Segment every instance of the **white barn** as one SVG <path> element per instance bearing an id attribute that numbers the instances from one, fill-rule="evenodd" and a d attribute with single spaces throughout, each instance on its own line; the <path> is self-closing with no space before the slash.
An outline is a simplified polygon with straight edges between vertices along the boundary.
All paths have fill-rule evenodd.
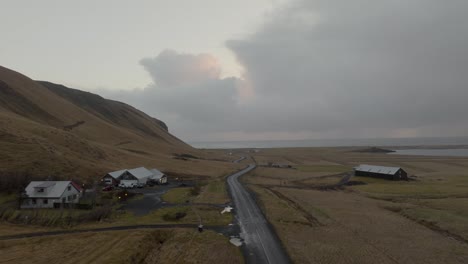
<path id="1" fill-rule="evenodd" d="M 153 174 L 152 172 L 147 169 L 143 167 L 127 170 L 117 179 L 119 179 L 121 184 L 124 184 L 128 186 L 135 184 L 145 185 L 149 179 Z"/>
<path id="2" fill-rule="evenodd" d="M 33 181 L 25 188 L 25 197 L 22 199 L 21 208 L 54 208 L 54 204 L 63 204 L 78 203 L 81 197 L 82 193 L 82 188 L 77 184 L 71 181 Z"/>
<path id="3" fill-rule="evenodd" d="M 124 169 L 108 173 L 101 180 L 104 185 L 112 185 L 116 186 L 120 184 L 123 186 L 129 186 L 146 185 L 150 180 L 152 183 L 163 184 L 167 183 L 167 176 L 163 173 L 157 169 L 153 169 L 149 170 L 144 167 L 139 167 L 132 169 Z"/>

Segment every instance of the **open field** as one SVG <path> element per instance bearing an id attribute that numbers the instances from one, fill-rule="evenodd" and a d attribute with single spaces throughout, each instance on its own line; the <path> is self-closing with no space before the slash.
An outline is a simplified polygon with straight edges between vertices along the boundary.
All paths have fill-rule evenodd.
<path id="1" fill-rule="evenodd" d="M 264 149 L 253 155 L 256 161 L 278 163 L 287 162 L 295 169 L 260 168 L 245 176 L 244 180 L 255 193 L 269 220 L 273 224 L 290 255 L 296 263 L 468 263 L 468 158 L 405 156 L 351 152 L 352 148 L 299 148 L 297 149 Z M 321 186 L 337 184 L 344 176 L 342 173 L 361 163 L 403 167 L 414 180 L 397 182 L 365 177 L 352 177 L 350 180 L 359 184 L 326 191 L 320 190 Z"/>
<path id="2" fill-rule="evenodd" d="M 230 201 L 226 188 L 226 184 L 224 180 L 225 179 L 216 179 L 218 180 L 213 180 L 211 181 L 206 185 L 202 187 L 201 192 L 194 200 L 194 202 L 199 203 L 205 203 L 224 204 Z"/>
<path id="3" fill-rule="evenodd" d="M 220 263 L 242 263 L 243 259 L 240 250 L 231 244 L 226 237 L 208 230 L 200 234 L 193 229 L 186 229 L 168 232 L 164 229 L 165 242 L 154 241 L 152 233 L 146 230 L 128 231 L 114 231 L 98 233 L 84 233 L 0 241 L 0 253 L 4 261 L 18 263 L 43 263 L 47 262 L 68 263 L 202 263 L 209 261 Z M 70 225 L 58 223 L 70 217 L 79 217 L 93 212 L 88 210 L 56 209 L 34 210 L 16 210 L 14 204 L 16 194 L 0 195 L 0 205 L 5 206 L 11 205 L 11 214 L 0 223 L 0 236 L 64 230 L 75 230 L 124 226 L 163 224 L 192 224 L 197 225 L 201 222 L 205 225 L 226 226 L 233 222 L 233 214 L 220 214 L 222 208 L 208 204 L 229 202 L 223 178 L 235 167 L 226 166 L 222 170 L 214 172 L 207 166 L 207 171 L 214 174 L 201 177 L 191 177 L 192 174 L 185 174 L 180 177 L 195 180 L 195 187 L 177 187 L 169 190 L 161 197 L 165 201 L 175 205 L 155 209 L 144 215 L 135 215 L 129 211 L 117 209 L 123 204 L 113 200 L 111 216 L 98 220 L 88 221 Z M 11 220 L 18 223 L 18 217 L 21 213 L 21 220 L 26 215 L 35 216 L 35 219 L 43 219 L 29 224 L 12 224 L 5 222 Z M 132 198 L 131 202 L 138 202 L 144 197 L 140 194 Z M 41 251 L 54 252 L 49 254 L 41 254 Z M 188 163 L 194 163 L 199 161 L 181 161 Z M 206 161 L 222 164 L 224 162 L 212 161 Z M 109 197 L 114 193 L 104 193 Z M 47 250 L 54 247 L 54 251 Z M 151 190 L 158 187 L 147 188 Z M 63 257 L 68 260 L 63 262 Z"/>
<path id="4" fill-rule="evenodd" d="M 352 148 L 305 148 L 301 149 L 267 149 L 254 153 L 235 153 L 236 157 L 251 154 L 254 160 L 279 164 L 287 162 L 292 168 L 259 167 L 242 178 L 255 193 L 258 201 L 291 257 L 297 263 L 468 263 L 468 158 L 402 156 L 351 152 Z M 162 198 L 173 205 L 156 209 L 144 215 L 135 215 L 128 211 L 116 210 L 110 217 L 98 222 L 89 222 L 72 227 L 80 229 L 145 224 L 198 224 L 201 219 L 204 225 L 227 225 L 233 221 L 232 213 L 221 215 L 219 205 L 229 202 L 224 178 L 229 172 L 229 166 L 221 170 L 211 171 L 212 176 L 197 177 L 199 187 L 179 187 L 169 190 Z M 237 263 L 242 261 L 240 251 L 229 243 L 225 237 L 212 232 L 206 232 L 193 236 L 193 230 L 168 231 L 165 242 L 149 251 L 122 253 L 124 259 L 145 257 L 143 263 L 192 263 L 208 262 L 204 258 L 218 262 Z M 354 166 L 361 163 L 395 166 L 401 166 L 409 172 L 411 181 L 393 181 L 362 177 L 351 177 L 355 184 L 338 188 L 324 188 L 339 183 Z M 24 239 L 18 244 L 14 241 L 2 241 L 0 252 L 20 263 L 25 260 L 19 257 L 19 251 L 36 250 L 32 245 L 40 239 L 42 245 L 54 247 L 58 242 L 53 237 Z M 110 254 L 85 254 L 92 249 L 84 245 L 79 252 L 99 262 L 112 261 L 112 246 L 102 241 L 113 240 L 109 235 L 114 232 L 107 232 L 81 238 L 90 243 L 102 243 Z M 53 230 L 43 227 L 0 224 L 2 235 Z M 149 230 L 119 232 L 132 235 L 122 239 L 133 245 L 149 241 Z M 12 195 L 0 197 L 0 202 L 11 200 Z M 218 253 L 216 244 L 222 245 L 222 250 Z M 33 261 L 41 264 L 42 259 L 38 257 Z M 237 165 L 242 168 L 249 159 Z M 80 237 L 87 234 L 76 234 L 69 237 Z M 211 154 L 223 154 L 218 149 Z M 198 160 L 188 160 L 187 165 Z"/>
<path id="5" fill-rule="evenodd" d="M 192 197 L 192 188 L 186 187 L 182 187 L 184 188 L 176 188 L 172 189 L 165 193 L 162 197 L 164 201 L 171 203 L 185 203 L 189 202 Z"/>
<path id="6" fill-rule="evenodd" d="M 99 233 L 90 233 L 63 235 L 48 237 L 0 241 L 0 251 L 2 256 L 0 263 L 199 263 L 210 261 L 221 263 L 242 263 L 242 257 L 238 248 L 231 246 L 225 237 L 210 231 L 199 233 L 193 230 L 175 230 L 155 230 L 119 231 Z"/>

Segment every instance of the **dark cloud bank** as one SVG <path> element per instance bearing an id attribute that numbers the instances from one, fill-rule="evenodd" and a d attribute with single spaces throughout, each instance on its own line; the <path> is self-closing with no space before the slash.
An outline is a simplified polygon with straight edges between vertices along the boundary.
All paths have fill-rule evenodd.
<path id="1" fill-rule="evenodd" d="M 295 1 L 277 10 L 257 32 L 244 39 L 226 41 L 227 47 L 232 50 L 245 70 L 243 78 L 221 78 L 221 67 L 214 57 L 208 54 L 193 55 L 167 50 L 152 58 L 144 58 L 141 63 L 155 82 L 144 89 L 130 92 L 104 92 L 106 96 L 129 102 L 151 114 L 167 121 L 173 132 L 187 140 L 252 139 L 284 139 L 334 137 L 387 137 L 468 135 L 468 17 L 465 13 L 468 8 L 468 1 L 460 0 L 447 1 L 433 0 L 357 0 L 353 1 L 317 0 L 313 1 Z"/>

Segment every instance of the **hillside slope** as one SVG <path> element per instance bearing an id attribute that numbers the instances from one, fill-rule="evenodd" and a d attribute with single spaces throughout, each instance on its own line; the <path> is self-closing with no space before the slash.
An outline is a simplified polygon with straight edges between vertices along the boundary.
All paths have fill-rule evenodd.
<path id="1" fill-rule="evenodd" d="M 110 170 L 140 166 L 157 167 L 167 171 L 196 174 L 215 173 L 228 169 L 225 163 L 201 160 L 187 162 L 173 159 L 173 153 L 186 153 L 203 157 L 207 154 L 191 147 L 169 133 L 166 125 L 161 121 L 123 103 L 105 99 L 97 95 L 46 82 L 38 82 L 16 72 L 0 66 L 0 172 L 24 172 L 37 177 L 53 176 L 59 178 L 76 178 L 86 180 L 97 179 Z"/>

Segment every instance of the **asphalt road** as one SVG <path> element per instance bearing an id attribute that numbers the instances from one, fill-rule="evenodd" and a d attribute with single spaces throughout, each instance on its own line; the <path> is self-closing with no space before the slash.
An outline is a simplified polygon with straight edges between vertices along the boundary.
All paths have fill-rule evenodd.
<path id="1" fill-rule="evenodd" d="M 257 166 L 251 163 L 247 168 L 228 177 L 227 181 L 234 204 L 235 213 L 240 226 L 241 232 L 240 236 L 244 239 L 245 245 L 247 263 L 266 263 L 270 264 L 277 263 L 291 263 L 290 259 L 282 246 L 275 232 L 269 225 L 257 204 L 253 198 L 242 185 L 237 178 L 252 170 Z"/>
<path id="2" fill-rule="evenodd" d="M 240 158 L 232 162 L 234 163 L 238 163 L 247 158 L 243 156 L 243 157 Z"/>

